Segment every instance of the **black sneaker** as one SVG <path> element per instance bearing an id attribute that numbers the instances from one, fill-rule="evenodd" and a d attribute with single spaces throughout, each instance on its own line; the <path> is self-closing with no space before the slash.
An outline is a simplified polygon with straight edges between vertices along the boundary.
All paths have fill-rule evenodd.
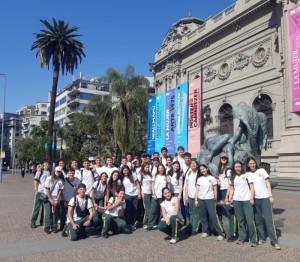
<path id="1" fill-rule="evenodd" d="M 45 234 L 50 234 L 51 232 L 52 231 L 48 229 L 44 229 Z"/>
<path id="2" fill-rule="evenodd" d="M 58 233 L 60 231 L 57 229 L 53 229 L 52 232 L 54 233 Z"/>
<path id="3" fill-rule="evenodd" d="M 32 228 L 36 228 L 37 227 L 35 223 L 31 223 L 30 227 Z"/>
<path id="4" fill-rule="evenodd" d="M 108 238 L 108 234 L 102 234 L 100 235 L 104 238 Z"/>
<path id="5" fill-rule="evenodd" d="M 66 231 L 67 230 L 63 230 L 61 234 L 62 237 L 67 237 L 68 235 Z"/>
<path id="6" fill-rule="evenodd" d="M 172 237 L 168 235 L 168 236 L 165 237 L 164 240 L 171 240 L 172 238 Z"/>
<path id="7" fill-rule="evenodd" d="M 237 239 L 237 237 L 231 236 L 229 238 L 228 236 L 227 242 L 235 242 Z"/>

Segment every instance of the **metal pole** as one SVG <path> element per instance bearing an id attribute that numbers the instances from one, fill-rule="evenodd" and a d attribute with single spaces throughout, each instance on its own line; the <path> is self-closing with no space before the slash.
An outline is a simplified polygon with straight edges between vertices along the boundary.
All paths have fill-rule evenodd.
<path id="1" fill-rule="evenodd" d="M 5 104 L 6 88 L 6 74 L 1 74 L 0 72 L 0 76 L 4 76 L 4 81 L 3 98 L 3 110 L 2 119 L 1 136 L 1 146 L 0 153 L 1 155 L 3 151 L 4 130 L 4 126 L 5 114 Z M 0 158 L 1 159 L 0 164 L 0 183 L 2 183 L 2 171 L 3 161 L 2 154 Z"/>

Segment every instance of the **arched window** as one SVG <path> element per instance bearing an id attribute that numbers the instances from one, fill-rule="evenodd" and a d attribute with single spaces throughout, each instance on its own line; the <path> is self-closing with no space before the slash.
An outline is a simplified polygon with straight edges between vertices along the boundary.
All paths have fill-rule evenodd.
<path id="1" fill-rule="evenodd" d="M 225 133 L 233 135 L 233 122 L 232 107 L 230 104 L 224 103 L 219 110 L 220 129 L 220 133 Z"/>
<path id="2" fill-rule="evenodd" d="M 253 103 L 253 107 L 255 108 L 257 112 L 261 112 L 265 114 L 267 118 L 267 127 L 268 137 L 269 139 L 273 139 L 273 116 L 272 101 L 270 97 L 268 95 L 264 94 L 260 94 L 254 101 Z"/>

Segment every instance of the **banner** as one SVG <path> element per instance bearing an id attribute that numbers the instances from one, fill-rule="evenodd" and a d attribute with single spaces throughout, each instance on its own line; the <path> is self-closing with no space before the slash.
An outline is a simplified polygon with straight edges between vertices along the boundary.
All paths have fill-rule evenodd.
<path id="1" fill-rule="evenodd" d="M 177 89 L 172 89 L 166 93 L 166 100 L 165 119 L 165 146 L 168 150 L 168 154 L 174 154 L 175 152 L 175 90 Z"/>
<path id="2" fill-rule="evenodd" d="M 155 140 L 156 122 L 156 97 L 154 96 L 148 100 L 148 136 L 147 151 L 149 155 L 152 155 L 154 153 L 155 149 Z"/>
<path id="3" fill-rule="evenodd" d="M 176 109 L 176 124 L 175 143 L 175 147 L 178 148 L 178 146 L 183 146 L 186 151 L 187 149 L 187 125 L 188 119 L 187 114 L 188 108 L 187 103 L 188 87 L 187 82 L 185 82 L 176 87 L 176 101 L 175 105 Z"/>
<path id="4" fill-rule="evenodd" d="M 294 8 L 290 9 L 288 12 L 289 36 L 290 58 L 290 69 L 291 89 L 291 94 L 292 112 L 300 112 L 300 7 L 299 5 Z"/>
<path id="5" fill-rule="evenodd" d="M 188 113 L 188 152 L 191 153 L 200 153 L 201 127 L 201 78 L 197 78 L 189 83 L 189 90 Z"/>
<path id="6" fill-rule="evenodd" d="M 156 123 L 155 142 L 155 151 L 159 152 L 160 153 L 162 147 L 164 147 L 165 131 L 165 93 L 163 93 L 156 96 Z"/>

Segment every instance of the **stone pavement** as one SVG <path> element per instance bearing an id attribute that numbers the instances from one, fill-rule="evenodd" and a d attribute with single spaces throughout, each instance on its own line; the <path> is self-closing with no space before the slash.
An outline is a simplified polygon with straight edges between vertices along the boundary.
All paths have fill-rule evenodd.
<path id="1" fill-rule="evenodd" d="M 278 230 L 279 236 L 279 241 L 282 251 L 277 251 L 268 243 L 251 249 L 249 242 L 243 246 L 238 246 L 234 243 L 229 243 L 225 241 L 217 242 L 214 236 L 202 240 L 199 235 L 188 237 L 182 234 L 182 241 L 173 246 L 163 239 L 164 235 L 156 230 L 149 232 L 139 229 L 131 235 L 117 235 L 104 239 L 95 234 L 86 239 L 76 242 L 72 242 L 66 238 L 61 238 L 60 233 L 47 235 L 43 233 L 42 226 L 32 230 L 29 225 L 33 202 L 33 174 L 27 174 L 23 180 L 20 174 L 15 175 L 5 174 L 0 189 L 0 261 L 94 261 L 105 260 L 110 261 L 118 259 L 124 261 L 219 261 L 293 261 L 300 261 L 300 193 L 278 191 L 274 190 L 275 203 L 274 208 L 275 217 L 284 219 L 284 226 Z"/>

